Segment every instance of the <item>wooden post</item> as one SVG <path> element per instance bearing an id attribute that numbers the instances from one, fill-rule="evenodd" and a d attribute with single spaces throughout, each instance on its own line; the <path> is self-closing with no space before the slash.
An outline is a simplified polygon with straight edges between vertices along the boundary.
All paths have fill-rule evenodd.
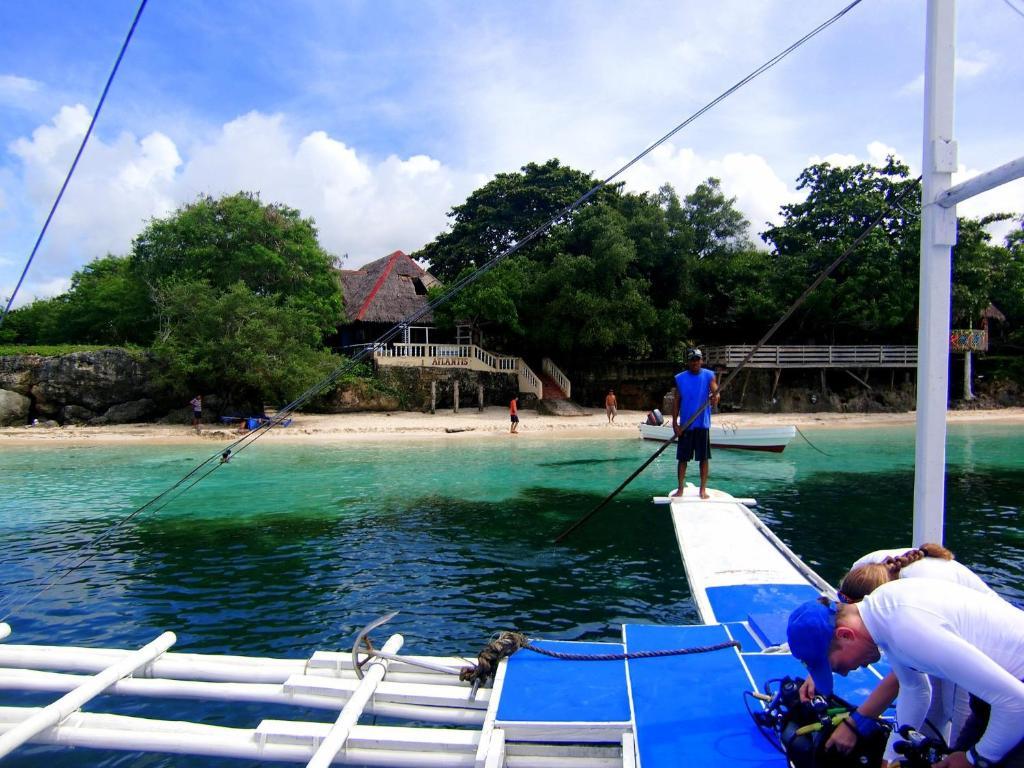
<path id="1" fill-rule="evenodd" d="M 484 389 L 483 384 L 478 383 L 478 412 L 483 412 L 484 408 Z"/>
<path id="2" fill-rule="evenodd" d="M 459 410 L 459 382 L 457 378 L 454 381 L 453 400 L 454 398 L 454 408 L 453 412 L 457 414 Z"/>
<path id="3" fill-rule="evenodd" d="M 431 380 L 431 392 L 430 411 L 431 415 L 435 413 L 436 405 L 436 387 L 437 385 L 436 380 Z"/>
<path id="4" fill-rule="evenodd" d="M 969 401 L 975 399 L 972 389 L 972 352 L 968 348 L 964 353 L 964 400 Z"/>

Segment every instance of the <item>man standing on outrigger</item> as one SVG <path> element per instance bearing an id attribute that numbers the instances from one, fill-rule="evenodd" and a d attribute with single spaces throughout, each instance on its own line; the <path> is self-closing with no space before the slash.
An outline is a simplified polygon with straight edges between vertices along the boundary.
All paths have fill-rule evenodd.
<path id="1" fill-rule="evenodd" d="M 676 395 L 673 408 L 673 425 L 677 439 L 678 485 L 675 495 L 683 496 L 687 463 L 694 458 L 700 463 L 700 498 L 708 499 L 707 484 L 711 454 L 709 437 L 711 413 L 710 408 L 719 402 L 718 385 L 714 372 L 702 368 L 703 356 L 700 349 L 690 349 L 687 354 L 687 368 L 675 376 Z"/>

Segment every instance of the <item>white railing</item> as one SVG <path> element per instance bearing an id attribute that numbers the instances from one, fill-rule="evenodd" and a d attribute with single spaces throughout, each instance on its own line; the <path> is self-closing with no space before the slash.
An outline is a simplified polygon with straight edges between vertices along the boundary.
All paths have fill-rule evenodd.
<path id="1" fill-rule="evenodd" d="M 468 358 L 478 361 L 482 367 L 492 371 L 517 375 L 520 391 L 534 394 L 541 400 L 543 387 L 539 378 L 519 357 L 496 355 L 474 344 L 438 344 L 397 343 L 387 346 L 381 346 L 375 349 L 374 356 L 378 359 L 391 359 L 414 358 L 425 360 L 439 360 L 455 358 Z"/>
<path id="2" fill-rule="evenodd" d="M 551 359 L 545 357 L 542 361 L 542 369 L 545 374 L 555 381 L 564 394 L 566 398 L 571 398 L 571 384 L 568 378 L 555 364 Z"/>
<path id="3" fill-rule="evenodd" d="M 523 360 L 519 358 L 515 358 L 519 363 L 517 370 L 518 380 L 519 391 L 535 394 L 538 400 L 543 399 L 543 386 L 541 380 Z"/>
<path id="4" fill-rule="evenodd" d="M 917 363 L 917 347 L 912 345 L 814 346 L 764 346 L 757 350 L 746 366 L 757 368 L 886 367 L 914 367 Z M 738 366 L 751 351 L 753 345 L 731 345 L 708 348 L 708 364 L 730 367 Z"/>

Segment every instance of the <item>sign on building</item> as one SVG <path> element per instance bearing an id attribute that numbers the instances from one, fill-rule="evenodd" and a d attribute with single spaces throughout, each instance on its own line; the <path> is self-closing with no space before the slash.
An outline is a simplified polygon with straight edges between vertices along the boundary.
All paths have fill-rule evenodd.
<path id="1" fill-rule="evenodd" d="M 968 330 L 950 330 L 950 352 L 965 352 L 969 351 L 984 352 L 988 350 L 988 334 L 986 330 L 966 329 Z"/>

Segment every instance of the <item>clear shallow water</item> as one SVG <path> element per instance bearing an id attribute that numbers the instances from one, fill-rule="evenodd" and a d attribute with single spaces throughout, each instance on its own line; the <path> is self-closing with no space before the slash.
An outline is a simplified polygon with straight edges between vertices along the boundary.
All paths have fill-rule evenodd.
<path id="1" fill-rule="evenodd" d="M 674 461 L 666 454 L 563 546 L 550 544 L 556 534 L 595 505 L 651 453 L 655 445 L 637 440 L 534 442 L 502 437 L 475 442 L 410 442 L 404 445 L 254 446 L 158 513 L 142 515 L 109 535 L 94 559 L 10 617 L 14 642 L 126 647 L 141 645 L 168 628 L 179 634 L 176 650 L 304 657 L 316 649 L 348 649 L 356 629 L 385 611 L 402 611 L 389 627 L 404 634 L 408 653 L 473 654 L 497 629 L 518 628 L 534 635 L 573 639 L 616 639 L 622 622 L 690 623 L 697 619 L 665 508 L 652 506 L 649 499 L 674 486 Z M 712 485 L 760 501 L 758 512 L 795 550 L 832 582 L 864 551 L 910 542 L 913 481 L 913 430 L 902 428 L 808 431 L 823 456 L 798 437 L 782 456 L 717 451 L 712 463 Z M 23 600 L 70 552 L 187 473 L 211 447 L 0 449 L 0 615 Z M 950 427 L 946 544 L 1008 599 L 1024 606 L 1024 562 L 1021 511 L 1024 494 L 1024 436 L 1014 427 L 967 424 Z M 326 713 L 283 709 L 127 701 L 117 703 L 118 711 L 152 717 L 187 718 L 199 713 L 205 722 L 251 727 L 263 716 L 328 720 Z M 10 765 L 84 766 L 209 766 L 241 762 L 78 751 L 59 753 L 32 749 L 10 760 Z M 0 705 L 37 700 L 0 693 Z"/>

